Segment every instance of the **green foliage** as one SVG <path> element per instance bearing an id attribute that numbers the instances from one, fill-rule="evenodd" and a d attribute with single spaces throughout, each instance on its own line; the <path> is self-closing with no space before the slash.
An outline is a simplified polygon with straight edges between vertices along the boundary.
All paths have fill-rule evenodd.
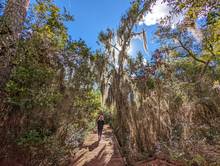
<path id="1" fill-rule="evenodd" d="M 38 0 L 26 24 L 19 40 L 16 44 L 16 49 L 12 64 L 13 68 L 6 86 L 6 103 L 10 106 L 12 111 L 8 115 L 15 115 L 7 118 L 8 122 L 12 123 L 11 117 L 15 117 L 19 120 L 13 126 L 19 126 L 20 130 L 13 134 L 13 127 L 8 126 L 8 132 L 12 140 L 16 140 L 18 145 L 27 149 L 36 148 L 30 151 L 32 156 L 48 152 L 46 159 L 50 164 L 41 162 L 46 165 L 57 163 L 69 149 L 79 146 L 87 132 L 95 127 L 97 115 L 100 111 L 104 112 L 105 122 L 116 128 L 122 144 L 137 150 L 152 149 L 153 141 L 172 136 L 172 141 L 179 143 L 183 140 L 183 132 L 187 137 L 187 129 L 179 120 L 186 122 L 193 122 L 193 127 L 189 129 L 194 133 L 192 139 L 199 140 L 206 138 L 207 143 L 212 144 L 219 134 L 217 130 L 219 99 L 218 91 L 212 90 L 212 83 L 220 78 L 220 39 L 220 23 L 219 4 L 214 3 L 207 3 L 211 0 L 192 1 L 188 0 L 182 0 L 173 2 L 169 0 L 167 2 L 173 10 L 172 16 L 182 13 L 185 20 L 174 28 L 169 25 L 161 26 L 158 30 L 157 34 L 163 46 L 154 52 L 152 56 L 152 61 L 144 62 L 144 56 L 139 52 L 134 60 L 128 57 L 128 48 L 133 37 L 140 34 L 144 36 L 144 32 L 137 33 L 134 29 L 146 12 L 150 12 L 150 6 L 155 2 L 154 0 L 144 1 L 138 0 L 131 3 L 131 7 L 122 18 L 118 30 L 114 31 L 110 29 L 100 33 L 99 40 L 104 44 L 105 52 L 98 51 L 94 55 L 83 40 L 75 41 L 70 40 L 64 22 L 74 20 L 65 10 L 61 14 L 61 9 L 54 4 L 52 0 Z M 101 96 L 105 93 L 106 83 L 111 89 L 112 105 L 115 105 L 113 115 L 111 110 L 101 107 Z M 196 114 L 192 103 L 198 103 L 206 98 L 211 99 L 204 104 L 207 111 L 200 111 Z M 197 20 L 201 15 L 207 18 L 204 26 L 196 27 Z M 192 161 L 200 165 L 206 163 L 202 156 L 196 155 Z M 198 40 L 188 29 L 191 28 L 199 31 L 202 37 Z M 138 101 L 131 101 L 135 103 L 128 105 L 127 96 L 132 93 Z M 183 111 L 179 109 L 186 104 L 193 106 Z M 149 135 L 142 135 L 141 131 L 146 131 Z M 196 127 L 196 122 L 205 122 L 200 124 Z M 209 127 L 200 128 L 201 124 Z M 128 85 L 127 89 L 122 85 Z M 215 116 L 209 116 L 210 112 Z M 101 86 L 100 91 L 97 87 Z M 140 114 L 144 116 L 139 118 Z"/>
<path id="2" fill-rule="evenodd" d="M 13 63 L 16 65 L 12 72 L 10 80 L 7 84 L 6 89 L 8 95 L 7 102 L 13 106 L 23 109 L 32 109 L 38 107 L 49 107 L 54 105 L 62 96 L 58 90 L 57 92 L 55 81 L 56 74 L 59 69 L 58 66 L 60 66 L 59 62 L 57 62 L 55 54 L 56 51 L 61 51 L 67 43 L 67 33 L 65 28 L 63 22 L 70 20 L 67 14 L 61 14 L 60 9 L 53 4 L 51 0 L 44 0 L 40 1 L 37 1 L 33 11 L 35 18 L 33 22 L 29 21 L 27 27 L 31 27 L 32 35 L 30 36 L 25 36 L 25 40 L 20 40 L 18 44 L 18 49 L 16 53 L 16 57 Z"/>
<path id="3" fill-rule="evenodd" d="M 105 124 L 109 124 L 111 127 L 113 124 L 113 119 L 112 110 L 106 107 L 102 107 L 101 106 L 100 111 L 99 113 L 98 111 L 96 115 L 96 120 L 99 115 L 99 114 L 101 111 L 104 115 L 105 120 Z"/>
<path id="4" fill-rule="evenodd" d="M 200 166 L 204 166 L 208 164 L 207 163 L 204 157 L 203 158 L 200 154 L 196 154 L 198 155 L 195 155 L 191 161 L 190 160 L 189 165 L 195 165 L 196 164 Z"/>
<path id="5" fill-rule="evenodd" d="M 48 106 L 59 98 L 59 94 L 56 92 L 51 91 L 47 91 L 48 81 L 49 83 L 53 76 L 54 75 L 50 68 L 48 68 L 44 66 L 39 66 L 29 65 L 25 66 L 21 65 L 22 66 L 18 66 L 13 70 L 10 81 L 7 83 L 6 90 L 8 93 L 8 102 L 13 105 L 18 106 L 23 109 L 30 109 L 37 106 Z"/>
<path id="6" fill-rule="evenodd" d="M 73 20 L 73 16 L 69 15 L 64 9 L 65 14 L 61 14 L 61 12 L 60 8 L 55 5 L 52 0 L 39 0 L 35 6 L 34 5 L 34 10 L 33 12 L 35 17 L 35 21 L 33 25 L 32 26 L 33 31 L 34 31 L 38 32 L 42 39 L 43 39 L 47 38 L 57 49 L 61 48 L 65 48 L 64 47 L 68 39 L 67 31 L 64 25 L 65 20 L 66 21 L 71 21 Z"/>
<path id="7" fill-rule="evenodd" d="M 149 77 L 146 82 L 146 84 L 149 90 L 151 90 L 155 88 L 155 80 L 150 77 Z"/>
<path id="8" fill-rule="evenodd" d="M 183 126 L 180 124 L 176 124 L 173 128 L 172 133 L 173 131 L 173 138 L 174 140 L 172 141 L 176 141 L 176 140 L 180 141 L 183 130 Z"/>
<path id="9" fill-rule="evenodd" d="M 156 34 L 161 45 L 152 55 L 152 61 L 145 62 L 143 56 L 139 52 L 135 59 L 129 58 L 128 52 L 131 40 L 135 36 L 139 35 L 144 36 L 141 32 L 137 32 L 140 28 L 135 29 L 134 26 L 140 21 L 138 15 L 142 18 L 141 13 L 144 11 L 150 12 L 147 7 L 155 4 L 150 1 L 140 1 L 142 2 L 148 2 L 142 6 L 139 0 L 132 3 L 131 7 L 122 18 L 120 22 L 119 28 L 115 31 L 108 29 L 104 32 L 100 32 L 99 39 L 104 46 L 103 57 L 99 59 L 102 62 L 100 76 L 101 91 L 103 96 L 108 95 L 113 100 L 105 104 L 116 109 L 112 119 L 115 118 L 119 139 L 123 142 L 128 138 L 130 139 L 129 143 L 122 144 L 129 152 L 131 156 L 142 149 L 151 149 L 153 143 L 149 143 L 150 139 L 146 141 L 151 135 L 154 142 L 163 138 L 171 139 L 166 143 L 182 152 L 186 148 L 188 139 L 197 142 L 205 139 L 210 143 L 217 137 L 218 133 L 213 131 L 218 129 L 219 113 L 219 109 L 215 106 L 219 105 L 219 93 L 215 93 L 212 86 L 213 82 L 219 79 L 219 38 L 219 2 L 210 0 L 193 1 L 189 0 L 171 1 L 173 0 L 164 0 L 171 9 L 170 16 L 161 21 L 162 25 L 158 29 Z M 184 19 L 173 28 L 173 19 L 179 14 Z M 127 98 L 132 93 L 135 98 L 134 103 L 130 104 Z M 207 101 L 199 108 L 197 103 L 205 100 Z M 200 133 L 200 126 L 206 128 L 205 132 Z M 145 130 L 147 136 L 141 134 Z M 199 165 L 203 163 L 199 161 L 195 161 Z M 147 129 L 143 127 L 141 126 L 151 126 Z M 117 51 L 118 60 L 115 57 Z M 133 146 L 135 150 L 132 149 L 128 149 Z M 199 137 L 195 137 L 198 133 Z M 198 157 L 196 160 L 202 159 Z M 139 118 L 142 114 L 144 116 Z"/>
<path id="10" fill-rule="evenodd" d="M 73 108 L 76 109 L 79 114 L 81 114 L 85 115 L 85 120 L 92 120 L 87 118 L 89 118 L 89 117 L 93 119 L 94 113 L 99 109 L 101 105 L 100 104 L 100 94 L 94 91 L 90 91 L 84 94 L 78 95 L 76 95 L 73 99 Z"/>
<path id="11" fill-rule="evenodd" d="M 39 144 L 42 144 L 46 139 L 50 133 L 48 132 L 46 133 L 40 132 L 36 130 L 29 130 L 31 131 L 26 131 L 28 132 L 24 133 L 24 135 L 17 140 L 17 144 L 20 145 L 28 147 L 29 146 L 35 146 Z"/>
<path id="12" fill-rule="evenodd" d="M 61 9 L 54 4 L 52 0 L 38 0 L 25 23 L 25 26 L 20 38 L 17 43 L 17 48 L 12 62 L 13 66 L 9 81 L 8 81 L 5 89 L 6 95 L 5 102 L 10 106 L 11 110 L 10 115 L 17 118 L 15 121 L 17 128 L 9 127 L 7 134 L 8 139 L 11 144 L 16 142 L 20 148 L 27 150 L 31 157 L 30 165 L 40 165 L 41 162 L 48 165 L 60 162 L 68 152 L 68 149 L 76 148 L 82 141 L 87 131 L 94 127 L 95 118 L 95 114 L 100 107 L 100 93 L 94 89 L 95 81 L 95 75 L 93 69 L 94 58 L 93 54 L 83 40 L 75 41 L 70 40 L 63 22 L 70 21 L 74 18 L 65 11 L 61 14 Z M 68 139 L 71 144 L 75 146 L 68 146 Z M 11 116 L 8 116 L 5 121 L 10 120 Z M 5 112 L 6 116 L 10 113 Z"/>

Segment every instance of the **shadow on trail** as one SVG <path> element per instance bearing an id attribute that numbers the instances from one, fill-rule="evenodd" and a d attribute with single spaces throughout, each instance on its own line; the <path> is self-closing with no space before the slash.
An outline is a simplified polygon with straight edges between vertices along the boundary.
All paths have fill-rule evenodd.
<path id="1" fill-rule="evenodd" d="M 125 164 L 123 159 L 119 151 L 119 149 L 117 141 L 115 137 L 111 128 L 108 125 L 104 126 L 104 127 L 102 139 L 98 142 L 98 137 L 96 133 L 92 133 L 88 135 L 88 136 L 84 142 L 84 146 L 81 147 L 79 151 L 75 155 L 70 165 L 73 166 L 124 166 Z"/>
<path id="2" fill-rule="evenodd" d="M 99 143 L 99 141 L 97 141 L 95 142 L 87 148 L 89 148 L 89 151 L 93 151 L 94 149 L 98 147 Z"/>
<path id="3" fill-rule="evenodd" d="M 73 163 L 73 165 L 79 161 L 79 160 L 83 159 L 85 153 L 82 154 L 76 158 L 71 162 L 71 166 Z"/>
<path id="4" fill-rule="evenodd" d="M 105 165 L 104 160 L 105 162 L 105 154 L 106 156 L 105 147 L 107 146 L 104 146 L 99 152 L 96 156 L 93 156 L 95 157 L 91 160 L 87 162 L 86 162 L 84 166 L 100 166 Z"/>

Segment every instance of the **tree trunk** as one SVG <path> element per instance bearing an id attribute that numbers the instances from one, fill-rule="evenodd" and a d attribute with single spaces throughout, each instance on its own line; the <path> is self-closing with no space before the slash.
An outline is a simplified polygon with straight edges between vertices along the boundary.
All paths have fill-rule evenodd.
<path id="1" fill-rule="evenodd" d="M 12 60 L 15 55 L 16 49 L 16 42 L 19 38 L 19 36 L 22 30 L 23 25 L 26 15 L 27 9 L 29 5 L 29 0 L 8 0 L 4 11 L 3 18 L 3 22 L 1 22 L 0 27 L 0 92 L 2 92 L 5 86 L 5 85 L 10 77 L 10 75 L 12 67 Z"/>

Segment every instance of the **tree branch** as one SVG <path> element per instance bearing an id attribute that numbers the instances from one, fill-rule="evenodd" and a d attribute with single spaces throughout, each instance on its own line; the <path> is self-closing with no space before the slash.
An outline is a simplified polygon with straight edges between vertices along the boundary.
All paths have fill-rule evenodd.
<path id="1" fill-rule="evenodd" d="M 189 56 L 193 58 L 194 60 L 204 64 L 208 63 L 207 62 L 196 57 L 192 52 L 192 51 L 187 48 L 182 42 L 182 41 L 176 38 L 182 48 L 187 52 Z"/>

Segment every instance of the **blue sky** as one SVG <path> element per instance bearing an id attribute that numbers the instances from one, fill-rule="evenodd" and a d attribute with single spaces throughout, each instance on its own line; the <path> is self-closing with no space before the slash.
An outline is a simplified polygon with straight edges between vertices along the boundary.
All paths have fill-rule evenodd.
<path id="1" fill-rule="evenodd" d="M 130 6 L 130 0 L 54 0 L 55 4 L 61 8 L 65 8 L 73 15 L 75 20 L 72 22 L 65 23 L 69 33 L 73 40 L 77 40 L 82 39 L 86 42 L 89 48 L 94 51 L 101 47 L 97 43 L 98 34 L 108 28 L 116 30 L 119 24 L 121 16 L 126 12 Z M 129 51 L 132 55 L 130 56 L 134 57 L 138 51 L 141 51 L 144 55 L 146 59 L 150 60 L 151 56 L 155 49 L 159 48 L 159 43 L 153 40 L 154 36 L 154 32 L 157 30 L 157 26 L 159 22 L 158 20 L 165 17 L 169 15 L 170 7 L 165 3 L 163 3 L 163 0 L 157 0 L 156 4 L 152 8 L 152 12 L 145 15 L 143 19 L 139 24 L 139 30 L 145 29 L 147 36 L 148 52 L 145 52 L 143 48 L 143 41 L 139 39 L 133 39 L 131 43 L 131 47 Z M 177 16 L 173 18 L 173 26 L 182 18 Z M 36 0 L 30 0 L 32 5 Z M 0 0 L 0 2 L 5 2 L 5 0 Z"/>
<path id="2" fill-rule="evenodd" d="M 74 17 L 74 21 L 66 24 L 68 28 L 69 33 L 72 37 L 72 38 L 77 40 L 81 38 L 86 41 L 87 45 L 93 49 L 93 50 L 97 48 L 98 47 L 97 43 L 96 43 L 99 32 L 106 29 L 107 28 L 112 28 L 116 29 L 119 23 L 119 21 L 121 17 L 129 7 L 129 0 L 55 0 L 55 3 L 60 7 L 65 7 Z"/>
<path id="3" fill-rule="evenodd" d="M 130 5 L 130 0 L 55 0 L 55 4 L 62 8 L 64 7 L 75 17 L 73 22 L 66 23 L 67 28 L 69 33 L 74 40 L 83 39 L 87 44 L 93 51 L 101 47 L 97 43 L 97 39 L 99 32 L 108 28 L 113 29 L 117 29 L 120 21 L 121 16 L 126 12 Z M 157 26 L 157 19 L 162 16 L 167 14 L 168 10 L 167 6 L 161 5 L 159 2 L 156 6 L 155 11 L 151 14 L 146 15 L 146 17 L 143 21 L 141 26 L 138 29 L 142 30 L 143 28 L 146 30 L 148 47 L 149 51 L 146 53 L 143 48 L 143 42 L 139 39 L 133 39 L 131 43 L 131 50 L 130 52 L 134 58 L 138 51 L 141 51 L 144 55 L 146 59 L 150 59 L 150 55 L 159 45 L 153 41 L 153 35 L 156 30 Z M 32 4 L 35 0 L 31 0 Z"/>
<path id="4" fill-rule="evenodd" d="M 81 38 L 86 41 L 89 47 L 93 49 L 97 48 L 97 43 L 96 43 L 99 32 L 106 29 L 107 28 L 114 28 L 114 29 L 118 26 L 120 18 L 129 6 L 129 0 L 74 0 L 63 0 L 64 3 L 61 3 L 57 0 L 57 4 L 61 6 L 64 5 L 70 12 L 70 13 L 74 15 L 75 21 L 67 25 L 69 30 L 69 32 L 73 38 L 73 39 L 77 39 Z"/>

